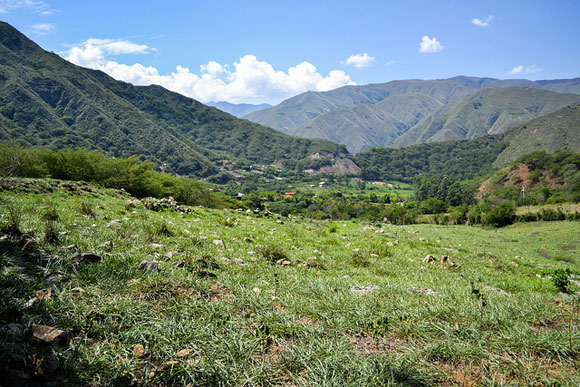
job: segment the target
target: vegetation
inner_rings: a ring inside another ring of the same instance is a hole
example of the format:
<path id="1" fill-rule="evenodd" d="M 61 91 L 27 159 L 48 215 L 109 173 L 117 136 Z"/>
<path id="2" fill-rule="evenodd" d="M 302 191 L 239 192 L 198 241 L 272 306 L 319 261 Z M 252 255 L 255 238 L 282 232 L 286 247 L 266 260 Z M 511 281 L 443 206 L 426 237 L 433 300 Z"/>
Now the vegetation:
<path id="1" fill-rule="evenodd" d="M 580 202 L 580 154 L 565 150 L 560 150 L 552 154 L 541 151 L 536 151 L 521 157 L 509 166 L 497 172 L 482 184 L 482 194 L 484 198 L 509 200 L 513 201 L 519 205 L 548 204 L 571 202 L 575 203 Z"/>
<path id="2" fill-rule="evenodd" d="M 9 144 L 0 144 L 0 172 L 5 175 L 9 170 L 11 176 L 32 178 L 47 177 L 64 180 L 83 181 L 99 184 L 108 188 L 122 189 L 139 198 L 148 197 L 173 197 L 180 202 L 192 205 L 202 205 L 208 207 L 221 208 L 233 206 L 234 202 L 225 196 L 213 192 L 199 182 L 189 178 L 177 177 L 155 171 L 155 164 L 148 162 L 141 162 L 134 156 L 126 159 L 120 158 L 108 158 L 103 154 L 97 151 L 71 150 L 54 151 L 46 149 L 24 148 Z M 93 209 L 83 207 L 83 213 L 88 216 Z M 6 185 L 10 185 L 11 181 L 5 181 Z"/>
<path id="3" fill-rule="evenodd" d="M 501 229 L 427 225 L 393 226 L 382 222 L 334 221 L 335 231 L 329 231 L 329 222 L 288 217 L 271 219 L 259 214 L 196 207 L 191 214 L 149 210 L 140 204 L 127 208 L 128 193 L 86 186 L 82 192 L 56 188 L 52 192 L 26 193 L 14 185 L 13 191 L 0 191 L 0 223 L 4 226 L 16 217 L 21 234 L 0 234 L 0 378 L 8 384 L 110 385 L 387 385 L 442 386 L 465 383 L 484 385 L 577 385 L 580 381 L 576 365 L 580 351 L 580 324 L 574 276 L 580 274 L 576 222 L 522 223 Z M 51 345 L 30 336 L 35 323 L 63 330 L 69 337 Z M 551 279 L 555 270 L 570 270 L 565 296 Z M 44 238 L 48 218 L 53 220 L 58 242 Z M 442 263 L 423 263 L 425 255 L 450 257 Z M 44 184 L 44 180 L 31 180 L 26 183 Z M 19 208 L 20 216 L 9 215 Z"/>
<path id="4" fill-rule="evenodd" d="M 423 144 L 402 148 L 375 148 L 356 155 L 355 161 L 361 168 L 360 176 L 365 179 L 386 181 L 396 180 L 411 182 L 416 175 L 424 175 L 445 174 L 456 180 L 466 180 L 489 175 L 494 169 L 492 164 L 507 145 L 501 141 L 500 137 L 494 136 L 486 136 L 473 140 L 462 140 Z"/>
<path id="5" fill-rule="evenodd" d="M 260 125 L 240 119 L 158 86 L 136 86 L 115 80 L 103 73 L 75 66 L 56 55 L 45 51 L 8 24 L 0 23 L 0 133 L 0 140 L 11 140 L 26 146 L 45 146 L 55 150 L 71 147 L 101 151 L 109 156 L 127 158 L 136 154 L 140 159 L 165 165 L 166 170 L 178 174 L 206 177 L 218 174 L 223 164 L 238 162 L 266 164 L 280 163 L 291 169 L 300 168 L 302 161 L 308 164 L 310 155 L 317 152 L 346 157 L 345 147 L 327 141 L 301 139 L 285 135 Z"/>

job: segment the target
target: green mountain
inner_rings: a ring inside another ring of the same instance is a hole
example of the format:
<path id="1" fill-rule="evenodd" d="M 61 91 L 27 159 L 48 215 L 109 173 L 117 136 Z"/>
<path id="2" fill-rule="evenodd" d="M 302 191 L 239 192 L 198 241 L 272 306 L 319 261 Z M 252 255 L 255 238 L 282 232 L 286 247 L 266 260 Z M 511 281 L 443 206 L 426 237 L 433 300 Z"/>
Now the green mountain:
<path id="1" fill-rule="evenodd" d="M 505 133 L 496 135 L 487 135 L 471 140 L 456 140 L 440 142 L 424 143 L 402 148 L 389 148 L 381 147 L 358 153 L 355 157 L 355 161 L 361 168 L 360 176 L 370 180 L 394 180 L 411 181 L 414 176 L 424 174 L 439 174 L 444 173 L 459 179 L 471 179 L 477 177 L 483 177 L 529 153 L 536 151 L 554 152 L 560 148 L 580 154 L 580 105 L 573 108 L 566 107 L 549 114 L 531 120 L 522 125 L 509 129 Z"/>
<path id="2" fill-rule="evenodd" d="M 225 112 L 240 118 L 252 112 L 272 107 L 272 105 L 265 103 L 256 105 L 252 104 L 243 103 L 239 104 L 235 104 L 223 101 L 218 102 L 211 102 L 205 103 L 209 106 L 213 106 Z"/>
<path id="3" fill-rule="evenodd" d="M 503 139 L 510 144 L 497 158 L 494 163 L 495 166 L 503 166 L 533 151 L 545 151 L 551 153 L 563 148 L 580 154 L 580 105 L 573 108 L 564 108 L 552 113 L 534 119 L 520 126 L 511 129 L 504 134 Z"/>
<path id="4" fill-rule="evenodd" d="M 347 86 L 325 92 L 307 92 L 286 100 L 276 106 L 248 114 L 245 118 L 250 120 L 273 128 L 286 133 L 292 133 L 295 129 L 316 117 L 331 111 L 349 108 L 359 104 L 375 104 L 392 95 L 401 94 L 425 94 L 444 104 L 450 103 L 473 93 L 480 89 L 491 87 L 526 87 L 543 89 L 566 93 L 580 94 L 580 78 L 564 80 L 531 81 L 523 79 L 503 80 L 461 76 L 452 78 L 436 80 L 402 80 L 379 84 L 374 84 L 359 86 Z"/>
<path id="5" fill-rule="evenodd" d="M 217 109 L 157 86 L 136 86 L 115 80 L 101 72 L 87 69 L 71 64 L 55 54 L 44 50 L 8 24 L 0 22 L 0 140 L 10 140 L 28 146 L 46 146 L 56 149 L 68 147 L 82 147 L 92 150 L 99 150 L 110 156 L 123 157 L 134 155 L 159 163 L 166 163 L 170 171 L 185 175 L 208 176 L 218 173 L 222 165 L 234 161 L 244 161 L 263 164 L 287 164 L 292 167 L 299 166 L 301 162 L 311 163 L 309 156 L 315 153 L 341 157 L 347 154 L 345 147 L 326 141 L 301 139 L 285 135 L 264 126 L 234 117 Z"/>
<path id="6" fill-rule="evenodd" d="M 322 138 L 346 145 L 350 153 L 357 153 L 376 146 L 389 144 L 422 119 L 443 105 L 440 101 L 427 95 L 421 94 L 394 94 L 375 104 L 359 104 L 350 108 L 332 111 L 316 117 L 293 130 L 290 134 L 305 138 Z"/>
<path id="7" fill-rule="evenodd" d="M 575 106 L 580 103 L 580 95 L 570 94 L 563 94 L 545 90 L 524 87 L 494 88 L 481 89 L 474 94 L 452 103 L 446 105 L 393 141 L 393 145 L 404 146 L 427 142 L 437 142 L 458 139 L 472 139 L 488 134 L 497 134 L 502 133 L 509 128 L 526 122 L 536 117 L 550 113 L 565 106 L 571 105 Z"/>

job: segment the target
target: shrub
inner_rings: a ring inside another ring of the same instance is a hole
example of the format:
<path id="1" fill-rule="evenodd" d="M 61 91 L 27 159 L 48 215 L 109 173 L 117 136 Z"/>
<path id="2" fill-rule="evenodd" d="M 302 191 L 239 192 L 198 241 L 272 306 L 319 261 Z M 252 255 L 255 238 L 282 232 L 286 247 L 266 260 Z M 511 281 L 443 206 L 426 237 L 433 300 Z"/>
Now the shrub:
<path id="1" fill-rule="evenodd" d="M 269 245 L 263 247 L 259 249 L 259 253 L 265 258 L 273 262 L 275 262 L 281 259 L 287 259 L 289 255 L 285 252 L 283 248 L 277 245 Z"/>
<path id="2" fill-rule="evenodd" d="M 512 202 L 504 202 L 497 204 L 487 201 L 471 208 L 468 214 L 468 220 L 470 224 L 479 224 L 497 227 L 502 227 L 511 224 L 513 224 L 516 219 L 516 213 L 515 215 L 516 208 Z"/>
<path id="3" fill-rule="evenodd" d="M 567 267 L 566 269 L 559 269 L 555 270 L 552 276 L 552 281 L 558 290 L 562 292 L 567 293 L 569 289 L 570 281 L 568 277 L 571 275 L 570 271 Z"/>
<path id="4" fill-rule="evenodd" d="M 428 198 L 421 203 L 419 208 L 422 214 L 437 214 L 441 213 L 446 212 L 447 208 L 447 204 L 443 201 L 439 199 L 433 198 Z"/>

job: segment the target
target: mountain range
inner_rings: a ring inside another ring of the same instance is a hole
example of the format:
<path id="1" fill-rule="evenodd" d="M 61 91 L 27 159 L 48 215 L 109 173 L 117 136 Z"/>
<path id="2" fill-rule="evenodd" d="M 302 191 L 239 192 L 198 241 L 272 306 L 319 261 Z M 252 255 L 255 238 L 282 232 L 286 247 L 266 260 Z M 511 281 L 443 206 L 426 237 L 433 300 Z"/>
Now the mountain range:
<path id="1" fill-rule="evenodd" d="M 326 92 L 307 92 L 286 100 L 274 107 L 250 113 L 245 118 L 274 128 L 282 132 L 306 138 L 323 138 L 346 145 L 350 152 L 355 153 L 378 146 L 406 146 L 424 142 L 443 141 L 451 139 L 474 138 L 487 134 L 500 133 L 511 126 L 569 105 L 574 106 L 580 102 L 580 79 L 533 81 L 521 79 L 505 80 L 459 76 L 453 78 L 438 80 L 406 80 L 360 86 L 347 86 Z"/>
<path id="2" fill-rule="evenodd" d="M 255 111 L 266 109 L 272 107 L 272 105 L 265 103 L 256 105 L 254 104 L 240 103 L 242 104 L 235 104 L 223 101 L 217 102 L 211 102 L 205 103 L 209 106 L 213 106 L 225 112 L 240 118 Z"/>
<path id="3" fill-rule="evenodd" d="M 79 67 L 40 47 L 7 23 L 0 22 L 0 140 L 12 141 L 28 146 L 47 146 L 52 148 L 81 147 L 92 150 L 99 150 L 110 156 L 126 157 L 134 155 L 166 166 L 168 171 L 179 174 L 205 177 L 219 173 L 223 165 L 239 161 L 249 163 L 287 165 L 292 168 L 300 167 L 301 163 L 312 165 L 311 155 L 318 154 L 317 166 L 325 163 L 325 158 L 348 157 L 344 147 L 328 141 L 304 139 L 289 136 L 255 123 L 237 118 L 222 111 L 158 86 L 136 86 L 115 80 L 102 72 Z"/>

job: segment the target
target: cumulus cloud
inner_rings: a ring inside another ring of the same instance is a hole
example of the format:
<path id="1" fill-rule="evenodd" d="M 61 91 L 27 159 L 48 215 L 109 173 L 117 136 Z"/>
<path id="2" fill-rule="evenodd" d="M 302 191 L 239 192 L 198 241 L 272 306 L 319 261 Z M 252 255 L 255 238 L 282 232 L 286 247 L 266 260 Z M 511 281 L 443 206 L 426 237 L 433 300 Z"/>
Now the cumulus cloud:
<path id="1" fill-rule="evenodd" d="M 54 31 L 56 25 L 48 23 L 44 23 L 42 24 L 37 24 L 32 27 L 32 29 L 31 33 L 35 35 L 45 35 Z"/>
<path id="2" fill-rule="evenodd" d="M 435 37 L 431 38 L 430 38 L 426 35 L 422 37 L 422 42 L 421 40 L 420 45 L 419 52 L 424 53 L 433 53 L 440 52 L 444 47 Z"/>
<path id="3" fill-rule="evenodd" d="M 136 44 L 125 40 L 99 39 L 88 39 L 79 46 L 72 47 L 67 53 L 66 59 L 78 65 L 91 68 L 96 69 L 107 64 L 108 60 L 106 55 L 135 54 L 145 54 L 150 52 L 151 50 L 148 46 Z"/>
<path id="4" fill-rule="evenodd" d="M 20 9 L 29 9 L 42 14 L 46 14 L 50 10 L 47 10 L 48 4 L 42 1 L 30 0 L 0 0 L 0 14 L 3 14 Z"/>
<path id="5" fill-rule="evenodd" d="M 518 65 L 513 68 L 508 74 L 512 75 L 523 74 L 529 74 L 536 73 L 541 71 L 543 70 L 535 65 L 523 66 L 525 65 Z"/>
<path id="6" fill-rule="evenodd" d="M 371 56 L 367 53 L 366 52 L 363 54 L 354 54 L 347 58 L 346 61 L 342 62 L 343 64 L 348 65 L 353 65 L 357 68 L 361 68 L 370 66 L 374 60 L 375 58 Z"/>
<path id="7" fill-rule="evenodd" d="M 80 45 L 73 47 L 64 55 L 67 60 L 79 65 L 103 71 L 116 79 L 139 85 L 158 84 L 168 89 L 205 102 L 214 101 L 226 101 L 234 103 L 245 102 L 277 102 L 307 90 L 324 91 L 354 83 L 345 72 L 337 70 L 330 71 L 326 77 L 319 73 L 315 66 L 308 62 L 303 62 L 291 67 L 287 71 L 277 70 L 266 61 L 260 61 L 255 55 L 245 55 L 231 66 L 212 61 L 200 66 L 199 72 L 192 71 L 187 67 L 179 66 L 169 74 L 161 74 L 157 68 L 136 63 L 131 65 L 123 64 L 108 58 L 109 55 L 130 54 L 145 54 L 154 50 L 146 45 L 140 45 L 125 41 L 90 39 Z"/>
<path id="8" fill-rule="evenodd" d="M 489 15 L 484 19 L 480 19 L 476 18 L 472 19 L 471 23 L 479 27 L 486 27 L 490 25 L 490 23 L 494 18 L 494 16 L 493 15 Z"/>

